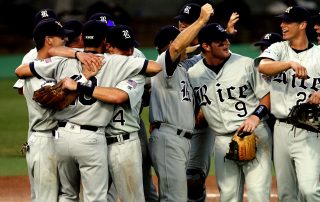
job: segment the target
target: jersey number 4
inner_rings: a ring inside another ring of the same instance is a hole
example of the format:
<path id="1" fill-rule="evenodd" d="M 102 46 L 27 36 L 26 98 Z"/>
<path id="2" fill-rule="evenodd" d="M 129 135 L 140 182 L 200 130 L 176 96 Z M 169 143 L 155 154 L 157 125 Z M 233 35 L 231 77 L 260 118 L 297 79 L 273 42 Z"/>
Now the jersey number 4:
<path id="1" fill-rule="evenodd" d="M 115 122 L 120 122 L 122 126 L 123 125 L 125 124 L 124 114 L 123 110 L 119 110 L 113 117 L 112 121 Z"/>

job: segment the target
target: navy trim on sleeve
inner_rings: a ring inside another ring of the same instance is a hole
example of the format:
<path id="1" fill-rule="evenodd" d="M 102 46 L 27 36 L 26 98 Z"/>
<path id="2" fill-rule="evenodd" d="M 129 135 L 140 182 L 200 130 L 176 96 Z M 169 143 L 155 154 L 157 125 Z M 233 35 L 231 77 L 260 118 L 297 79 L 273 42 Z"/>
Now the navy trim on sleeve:
<path id="1" fill-rule="evenodd" d="M 173 62 L 171 59 L 171 58 L 170 54 L 169 49 L 168 49 L 165 54 L 166 54 L 165 57 L 166 71 L 168 76 L 172 76 L 180 60 L 180 56 L 176 59 L 177 60 Z"/>
<path id="2" fill-rule="evenodd" d="M 145 75 L 146 73 L 147 68 L 148 64 L 148 60 L 145 60 L 143 66 L 143 67 L 139 73 L 140 74 Z"/>
<path id="3" fill-rule="evenodd" d="M 37 77 L 39 79 L 43 78 L 35 71 L 34 64 L 34 62 L 30 62 L 29 65 L 30 71 L 32 72 L 33 76 Z"/>

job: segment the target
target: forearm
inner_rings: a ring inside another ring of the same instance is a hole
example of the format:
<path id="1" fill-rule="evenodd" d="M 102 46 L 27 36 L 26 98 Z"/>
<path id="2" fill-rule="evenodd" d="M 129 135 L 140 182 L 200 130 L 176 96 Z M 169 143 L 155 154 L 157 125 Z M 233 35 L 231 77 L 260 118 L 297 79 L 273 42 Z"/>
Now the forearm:
<path id="1" fill-rule="evenodd" d="M 33 76 L 33 75 L 30 69 L 29 64 L 24 64 L 20 65 L 20 66 L 16 68 L 15 73 L 18 78 L 22 78 L 29 77 Z"/>
<path id="2" fill-rule="evenodd" d="M 262 59 L 259 65 L 259 72 L 269 76 L 273 76 L 278 74 L 291 68 L 290 62 L 289 61 L 285 62 L 281 61 L 275 61 L 268 59 Z"/>
<path id="3" fill-rule="evenodd" d="M 76 58 L 76 53 L 75 55 L 76 51 L 73 49 L 68 47 L 62 46 L 58 46 L 60 47 L 51 47 L 48 51 L 49 55 L 52 56 L 58 56 L 70 58 Z"/>
<path id="4" fill-rule="evenodd" d="M 124 91 L 117 88 L 109 87 L 101 87 L 97 86 L 94 90 L 92 96 L 93 97 L 101 101 L 112 104 L 118 105 L 123 104 L 129 99 L 128 94 Z"/>

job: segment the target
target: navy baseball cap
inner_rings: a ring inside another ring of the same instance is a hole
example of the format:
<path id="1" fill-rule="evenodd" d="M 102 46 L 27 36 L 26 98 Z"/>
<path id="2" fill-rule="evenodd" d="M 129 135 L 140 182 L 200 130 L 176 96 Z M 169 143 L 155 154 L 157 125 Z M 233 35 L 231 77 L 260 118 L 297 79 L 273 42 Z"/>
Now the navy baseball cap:
<path id="1" fill-rule="evenodd" d="M 73 31 L 67 35 L 69 41 L 72 41 L 81 35 L 83 27 L 83 25 L 80 21 L 76 20 L 70 20 L 65 22 L 63 27 L 66 29 Z"/>
<path id="2" fill-rule="evenodd" d="M 208 24 L 201 29 L 198 34 L 198 40 L 200 44 L 204 43 L 219 42 L 225 41 L 227 39 L 231 38 L 229 34 L 226 31 L 220 24 L 216 23 L 210 23 L 212 24 Z"/>
<path id="3" fill-rule="evenodd" d="M 276 17 L 281 19 L 282 21 L 287 22 L 298 22 L 309 21 L 311 16 L 308 10 L 300 6 L 290 6 L 292 7 L 288 7 L 283 14 L 276 16 Z"/>
<path id="4" fill-rule="evenodd" d="M 42 9 L 36 13 L 34 21 L 34 25 L 36 25 L 41 21 L 45 19 L 51 18 L 54 19 L 58 20 L 58 19 L 55 13 L 52 9 Z"/>
<path id="5" fill-rule="evenodd" d="M 129 26 L 123 25 L 116 25 L 110 29 L 108 34 L 107 36 L 107 40 L 111 45 L 112 46 L 116 47 L 122 50 L 128 50 L 137 46 L 138 44 L 138 43 L 135 39 L 135 37 L 133 31 Z"/>
<path id="6" fill-rule="evenodd" d="M 84 43 L 88 42 L 91 43 L 100 43 L 103 41 L 107 34 L 107 29 L 108 29 L 104 22 L 99 21 L 95 20 L 90 20 L 83 25 L 82 36 Z"/>
<path id="7" fill-rule="evenodd" d="M 169 45 L 170 41 L 173 41 L 180 33 L 179 29 L 176 27 L 172 25 L 169 25 L 162 27 L 158 33 L 156 35 L 154 39 L 154 45 L 158 51 L 162 49 L 168 45 Z"/>
<path id="8" fill-rule="evenodd" d="M 112 17 L 107 13 L 96 13 L 92 15 L 89 19 L 89 21 L 92 20 L 96 20 L 101 21 L 107 24 L 108 27 L 112 27 L 115 26 L 115 23 Z"/>
<path id="9" fill-rule="evenodd" d="M 193 3 L 188 4 L 184 5 L 180 11 L 178 16 L 174 17 L 174 19 L 176 19 L 182 22 L 187 22 L 185 23 L 191 24 L 196 21 L 199 17 L 200 15 L 201 9 L 200 5 Z"/>
<path id="10" fill-rule="evenodd" d="M 282 36 L 280 34 L 271 32 L 272 33 L 268 33 L 263 36 L 260 40 L 260 41 L 255 42 L 254 45 L 255 46 L 269 46 L 274 43 L 283 41 Z"/>
<path id="11" fill-rule="evenodd" d="M 34 42 L 35 40 L 36 44 L 46 36 L 62 36 L 62 37 L 66 36 L 73 31 L 65 29 L 64 29 L 60 22 L 54 19 L 50 18 L 47 19 L 43 20 L 38 23 L 35 28 L 33 34 Z"/>

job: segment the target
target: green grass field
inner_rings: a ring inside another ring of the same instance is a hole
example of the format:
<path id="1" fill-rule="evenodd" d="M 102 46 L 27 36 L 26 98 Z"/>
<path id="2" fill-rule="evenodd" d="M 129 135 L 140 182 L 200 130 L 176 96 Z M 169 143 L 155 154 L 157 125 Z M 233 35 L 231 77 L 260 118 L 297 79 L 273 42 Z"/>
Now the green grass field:
<path id="1" fill-rule="evenodd" d="M 24 97 L 18 94 L 12 87 L 16 80 L 14 73 L 14 69 L 19 65 L 22 59 L 22 55 L 2 55 L 0 58 L 0 90 L 1 94 L 0 99 L 0 151 L 0 176 L 19 175 L 27 175 L 27 172 L 25 159 L 20 152 L 21 144 L 25 142 L 27 137 L 28 120 L 27 109 L 25 102 Z M 234 45 L 230 48 L 233 52 L 245 55 L 251 57 L 256 57 L 259 53 L 252 45 L 245 44 L 243 45 Z M 156 59 L 157 54 L 154 49 L 146 48 L 141 48 L 141 49 L 148 59 Z M 146 124 L 146 127 L 149 128 L 148 115 L 148 107 L 143 112 L 142 116 Z M 210 173 L 213 174 L 213 167 Z"/>

